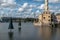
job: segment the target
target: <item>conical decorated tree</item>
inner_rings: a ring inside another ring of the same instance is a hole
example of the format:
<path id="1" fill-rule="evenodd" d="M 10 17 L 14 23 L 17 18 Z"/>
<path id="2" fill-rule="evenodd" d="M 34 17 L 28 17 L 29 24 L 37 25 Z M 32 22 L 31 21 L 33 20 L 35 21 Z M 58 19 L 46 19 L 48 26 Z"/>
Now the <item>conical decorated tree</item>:
<path id="1" fill-rule="evenodd" d="M 7 29 L 14 29 L 13 24 L 12 18 L 10 19 L 9 28 Z"/>

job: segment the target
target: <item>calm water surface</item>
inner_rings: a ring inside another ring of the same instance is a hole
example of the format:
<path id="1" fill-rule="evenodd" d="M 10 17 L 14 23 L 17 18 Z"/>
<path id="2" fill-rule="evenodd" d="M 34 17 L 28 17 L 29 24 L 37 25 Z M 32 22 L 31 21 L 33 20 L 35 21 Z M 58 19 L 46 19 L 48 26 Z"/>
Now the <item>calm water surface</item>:
<path id="1" fill-rule="evenodd" d="M 17 25 L 19 24 L 17 23 L 13 23 L 14 27 L 13 31 L 12 29 L 13 32 L 8 32 L 11 30 L 8 29 L 9 25 L 9 23 L 0 23 L 0 40 L 60 40 L 60 28 L 52 28 L 47 26 L 41 27 L 36 27 L 32 24 L 34 23 L 29 22 L 25 22 L 27 23 L 22 22 L 21 29 L 19 32 L 18 27 L 21 27 Z"/>

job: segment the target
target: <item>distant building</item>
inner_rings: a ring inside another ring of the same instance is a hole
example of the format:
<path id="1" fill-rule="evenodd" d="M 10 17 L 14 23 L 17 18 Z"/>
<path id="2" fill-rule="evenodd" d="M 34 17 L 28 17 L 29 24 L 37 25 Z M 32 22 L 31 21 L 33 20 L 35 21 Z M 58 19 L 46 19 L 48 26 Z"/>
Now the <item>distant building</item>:
<path id="1" fill-rule="evenodd" d="M 56 15 L 53 13 L 47 12 L 43 12 L 45 13 L 40 14 L 38 18 L 40 20 L 38 20 L 40 24 L 46 24 L 44 25 L 48 24 L 47 25 L 54 23 L 56 24 L 60 23 L 60 14 L 57 13 Z"/>
<path id="2" fill-rule="evenodd" d="M 60 23 L 60 13 L 57 13 L 56 16 L 58 23 Z"/>
<path id="3" fill-rule="evenodd" d="M 48 0 L 45 0 L 45 5 L 44 12 L 40 14 L 38 18 L 38 22 L 33 24 L 35 25 L 39 25 L 37 26 L 42 25 L 49 25 L 53 24 L 53 25 L 57 23 L 60 23 L 60 14 L 55 15 L 55 14 L 50 12 L 48 9 L 49 9 L 48 4 Z"/>

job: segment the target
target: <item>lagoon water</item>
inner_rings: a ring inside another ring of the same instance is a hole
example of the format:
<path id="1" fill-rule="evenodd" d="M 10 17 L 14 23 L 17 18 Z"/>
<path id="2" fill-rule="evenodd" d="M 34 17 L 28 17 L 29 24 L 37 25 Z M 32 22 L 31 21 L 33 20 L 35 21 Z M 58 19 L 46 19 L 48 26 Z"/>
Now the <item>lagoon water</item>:
<path id="1" fill-rule="evenodd" d="M 9 23 L 0 23 L 0 40 L 60 40 L 60 28 L 52 28 L 47 26 L 41 27 L 37 27 L 32 24 L 34 23 L 28 22 L 25 23 L 23 22 L 22 21 L 21 30 L 19 30 L 17 29 L 21 26 L 17 25 L 19 24 L 15 22 L 13 24 L 14 28 L 11 33 L 10 30 L 7 28 L 9 27 Z"/>

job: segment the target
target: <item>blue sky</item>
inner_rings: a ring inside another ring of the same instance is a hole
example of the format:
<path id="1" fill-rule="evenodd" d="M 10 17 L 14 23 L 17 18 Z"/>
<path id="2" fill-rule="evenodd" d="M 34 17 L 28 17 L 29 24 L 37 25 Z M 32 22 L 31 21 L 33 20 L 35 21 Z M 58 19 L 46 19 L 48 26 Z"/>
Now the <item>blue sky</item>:
<path id="1" fill-rule="evenodd" d="M 23 18 L 30 17 L 34 17 L 34 13 L 36 17 L 44 11 L 44 1 L 46 0 L 0 0 L 0 16 L 3 17 L 1 16 L 12 17 L 25 17 Z M 52 12 L 59 13 L 60 11 L 60 0 L 49 0 L 49 10 Z"/>

